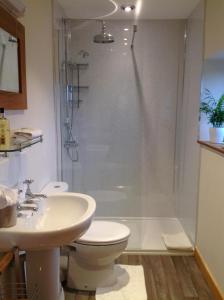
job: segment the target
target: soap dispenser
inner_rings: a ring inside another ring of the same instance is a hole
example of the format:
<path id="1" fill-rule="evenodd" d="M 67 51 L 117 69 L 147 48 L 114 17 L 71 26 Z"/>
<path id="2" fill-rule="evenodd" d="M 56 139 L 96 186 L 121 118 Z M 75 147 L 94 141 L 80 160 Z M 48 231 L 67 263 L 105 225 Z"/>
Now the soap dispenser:
<path id="1" fill-rule="evenodd" d="M 4 108 L 0 108 L 0 149 L 3 150 L 7 150 L 9 148 L 10 144 L 10 128 L 9 121 L 5 116 Z"/>

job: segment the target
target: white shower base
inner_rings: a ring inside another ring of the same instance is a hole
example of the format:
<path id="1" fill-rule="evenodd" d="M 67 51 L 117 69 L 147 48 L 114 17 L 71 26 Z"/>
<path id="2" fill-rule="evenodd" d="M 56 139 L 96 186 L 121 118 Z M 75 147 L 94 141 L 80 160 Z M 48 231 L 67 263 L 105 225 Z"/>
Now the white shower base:
<path id="1" fill-rule="evenodd" d="M 189 254 L 189 251 L 185 252 L 181 251 L 168 251 L 164 243 L 162 238 L 162 234 L 174 234 L 185 231 L 177 218 L 142 218 L 121 218 L 115 217 L 117 218 L 98 218 L 96 219 L 114 221 L 122 223 L 126 225 L 130 228 L 131 232 L 131 237 L 130 235 L 127 251 L 136 252 L 155 252 L 168 254 L 172 253 L 173 254 L 180 254 L 178 253 L 185 254 L 183 253 Z"/>

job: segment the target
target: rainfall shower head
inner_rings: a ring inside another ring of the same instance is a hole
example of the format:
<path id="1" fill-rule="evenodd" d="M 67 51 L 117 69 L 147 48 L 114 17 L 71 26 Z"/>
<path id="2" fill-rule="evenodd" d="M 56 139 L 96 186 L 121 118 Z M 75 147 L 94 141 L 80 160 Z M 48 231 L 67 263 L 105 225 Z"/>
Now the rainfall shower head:
<path id="1" fill-rule="evenodd" d="M 103 44 L 112 43 L 114 42 L 114 38 L 111 34 L 106 32 L 106 28 L 105 21 L 101 21 L 102 23 L 102 30 L 100 34 L 95 35 L 93 41 L 96 43 L 101 43 Z"/>

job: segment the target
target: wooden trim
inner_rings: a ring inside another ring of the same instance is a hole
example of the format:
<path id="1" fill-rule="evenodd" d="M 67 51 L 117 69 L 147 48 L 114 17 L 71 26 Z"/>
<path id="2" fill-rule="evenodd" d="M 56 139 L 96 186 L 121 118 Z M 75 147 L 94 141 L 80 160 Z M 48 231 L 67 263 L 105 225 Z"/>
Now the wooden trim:
<path id="1" fill-rule="evenodd" d="M 27 109 L 27 100 L 26 77 L 26 72 L 25 49 L 25 30 L 24 26 L 13 17 L 5 10 L 0 6 L 0 27 L 18 39 L 18 56 L 19 78 L 19 91 L 18 93 L 2 91 L 0 89 L 0 107 L 4 107 L 6 109 Z"/>
<path id="2" fill-rule="evenodd" d="M 4 271 L 8 266 L 12 260 L 14 256 L 12 252 L 9 252 L 5 254 L 0 260 L 0 274 L 4 272 Z"/>
<path id="3" fill-rule="evenodd" d="M 198 140 L 198 143 L 203 146 L 205 146 L 210 149 L 222 154 L 224 154 L 224 144 L 218 144 L 212 143 L 208 141 L 204 141 Z"/>
<path id="4" fill-rule="evenodd" d="M 222 295 L 222 293 L 216 281 L 210 271 L 206 263 L 200 254 L 198 249 L 196 248 L 194 253 L 195 259 L 202 273 L 215 297 L 218 300 L 224 300 L 224 295 Z"/>

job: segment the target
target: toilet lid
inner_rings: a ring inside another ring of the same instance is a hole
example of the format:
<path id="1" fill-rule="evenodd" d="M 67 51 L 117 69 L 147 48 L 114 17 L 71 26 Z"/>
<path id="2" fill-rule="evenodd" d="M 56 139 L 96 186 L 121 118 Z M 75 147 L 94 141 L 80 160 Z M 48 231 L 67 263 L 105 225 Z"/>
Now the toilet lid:
<path id="1" fill-rule="evenodd" d="M 122 224 L 116 222 L 102 221 L 93 221 L 90 227 L 87 231 L 76 243 L 85 244 L 97 245 L 102 244 L 100 245 L 111 244 L 115 244 L 127 239 L 129 237 L 130 233 L 130 229 L 126 226 Z"/>

